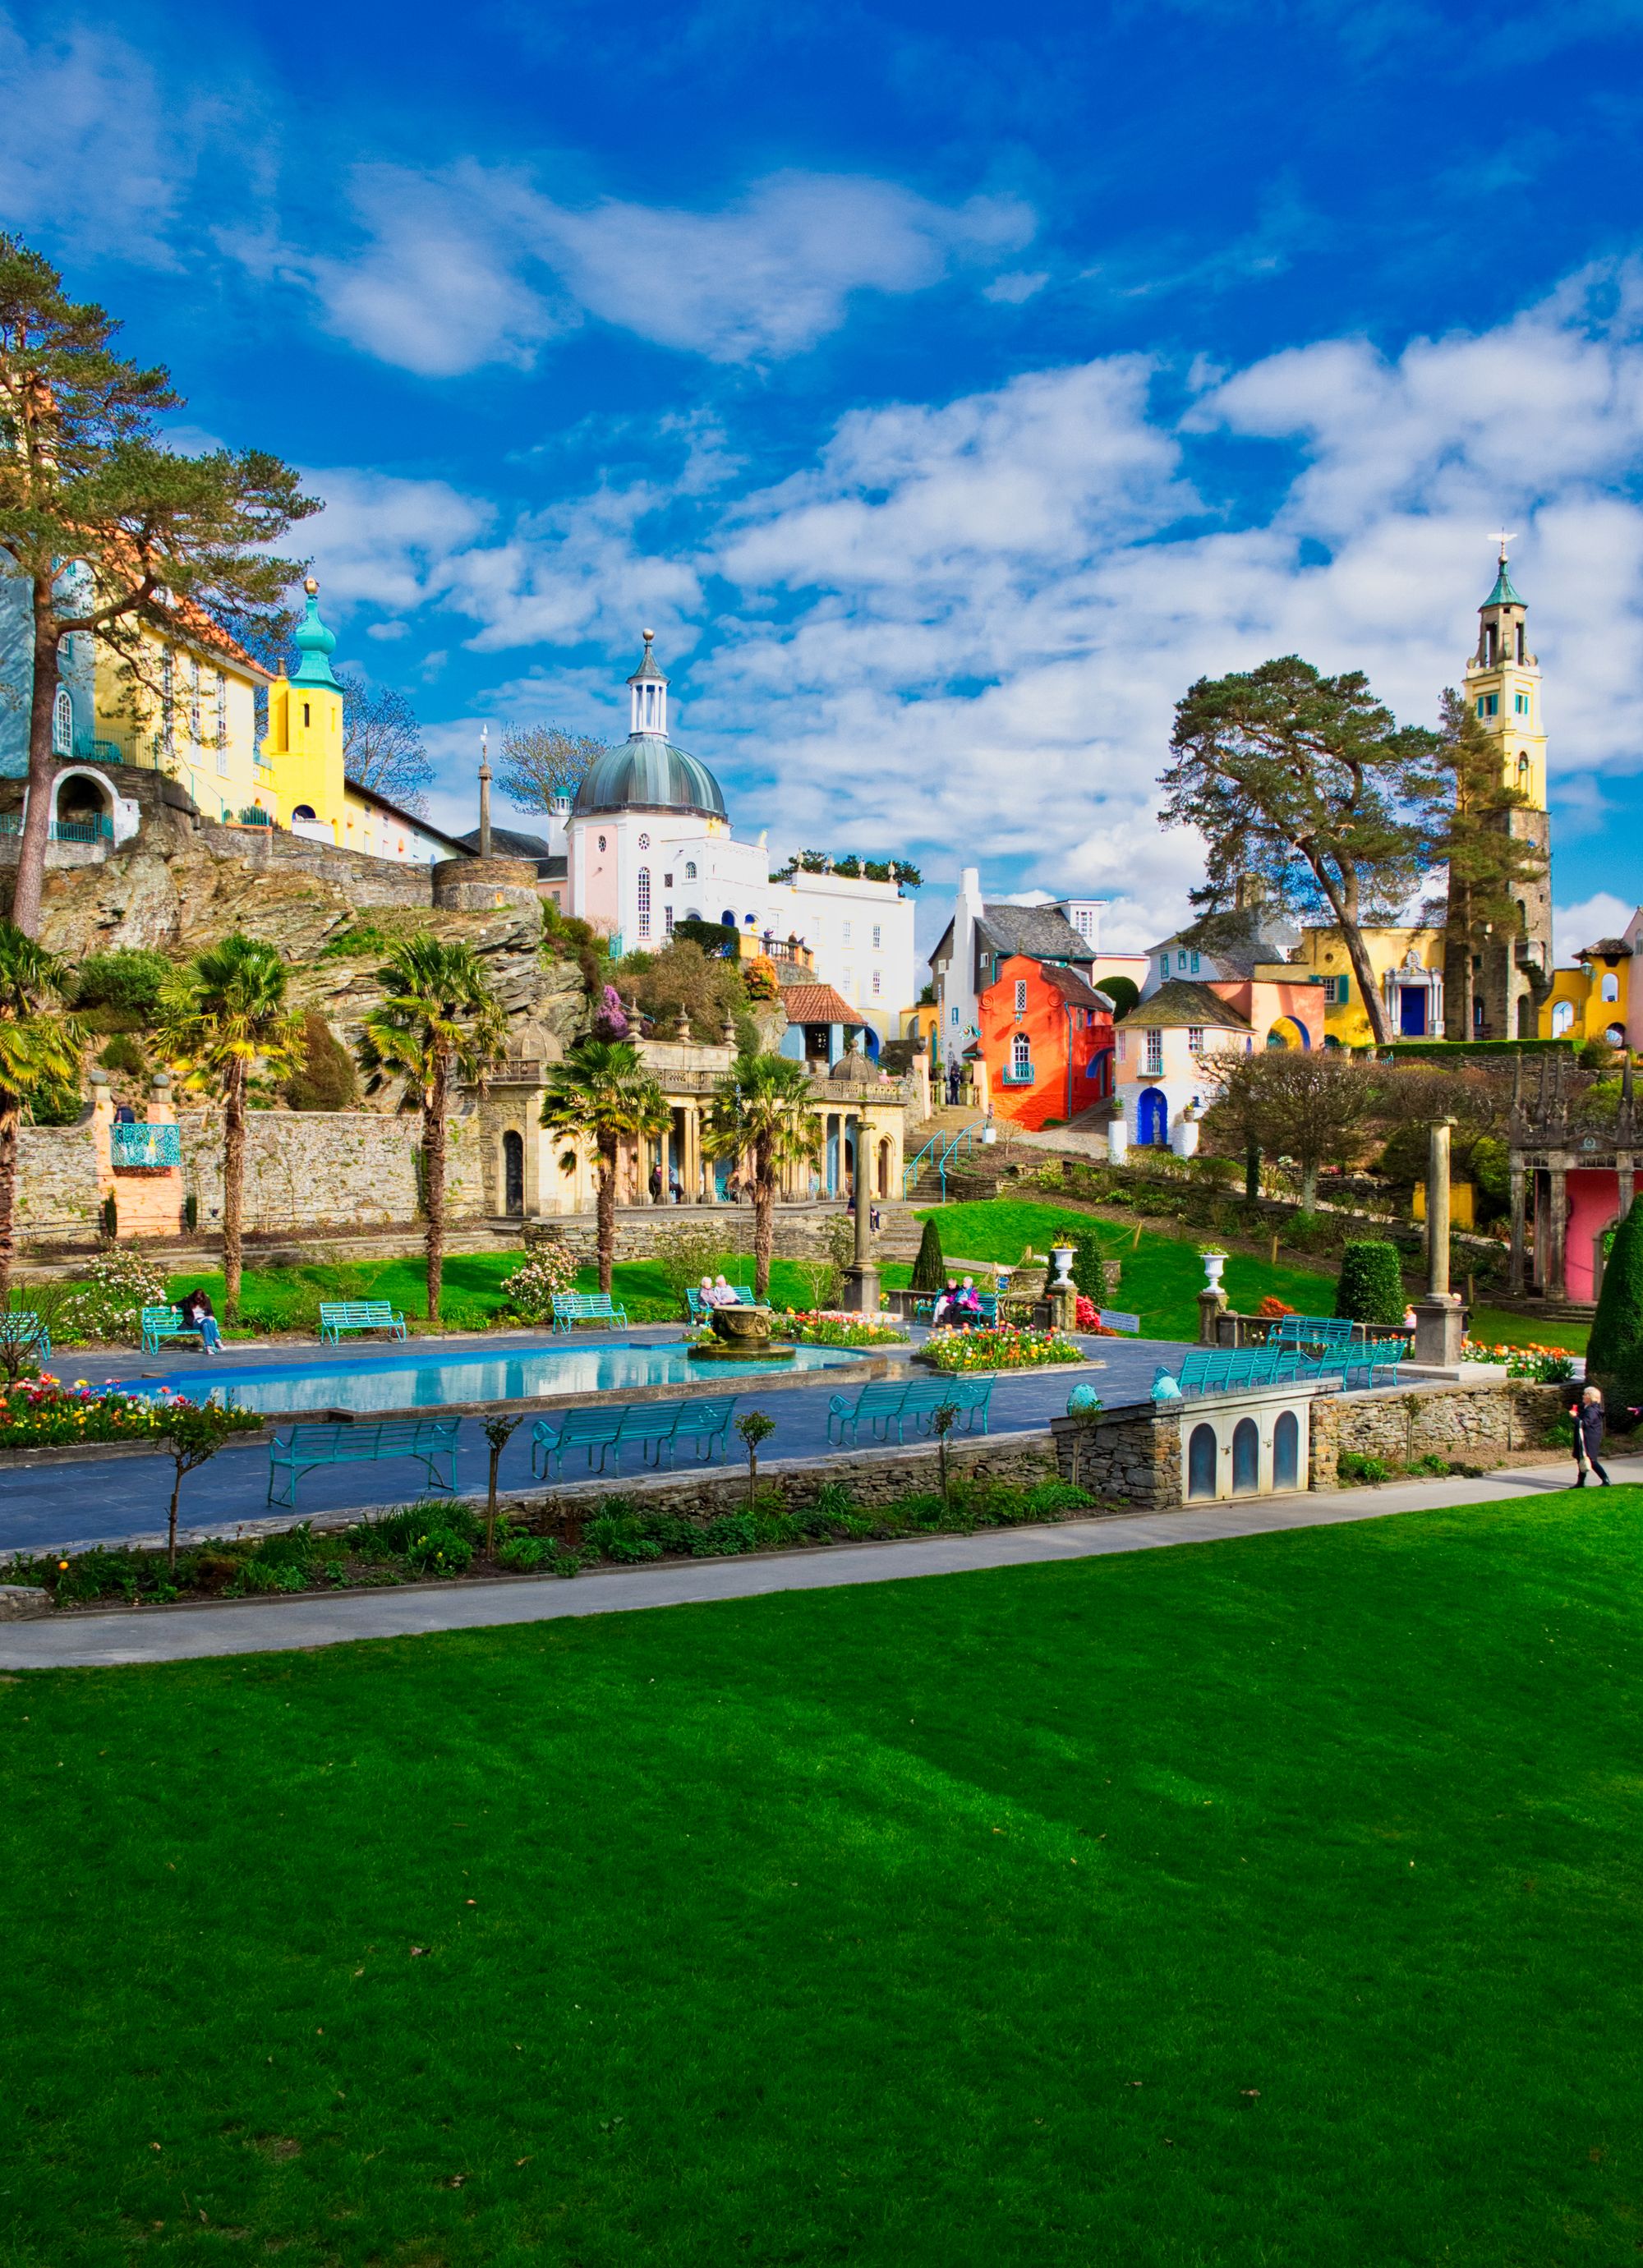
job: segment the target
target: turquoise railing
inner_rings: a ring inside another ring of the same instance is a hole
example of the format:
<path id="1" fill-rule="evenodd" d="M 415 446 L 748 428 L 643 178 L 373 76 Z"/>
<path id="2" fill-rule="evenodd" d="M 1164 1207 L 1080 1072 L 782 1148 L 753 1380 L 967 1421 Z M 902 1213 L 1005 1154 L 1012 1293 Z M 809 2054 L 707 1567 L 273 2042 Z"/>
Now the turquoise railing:
<path id="1" fill-rule="evenodd" d="M 978 1119 L 949 1139 L 944 1132 L 938 1133 L 903 1167 L 903 1197 L 913 1194 L 922 1168 L 926 1162 L 933 1163 L 939 1177 L 941 1202 L 947 1201 L 947 1172 L 960 1154 L 973 1154 L 974 1139 L 985 1125 L 985 1120 Z"/>

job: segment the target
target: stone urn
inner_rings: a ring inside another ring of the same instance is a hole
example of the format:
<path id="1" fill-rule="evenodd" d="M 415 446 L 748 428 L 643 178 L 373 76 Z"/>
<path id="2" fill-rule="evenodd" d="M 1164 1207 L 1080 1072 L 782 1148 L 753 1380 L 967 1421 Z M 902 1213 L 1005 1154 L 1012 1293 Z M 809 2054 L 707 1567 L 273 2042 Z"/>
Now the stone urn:
<path id="1" fill-rule="evenodd" d="M 1228 1256 L 1225 1252 L 1206 1250 L 1200 1254 L 1205 1267 L 1207 1289 L 1219 1291 Z"/>
<path id="2" fill-rule="evenodd" d="M 736 1343 L 762 1342 L 770 1339 L 773 1325 L 771 1312 L 768 1307 L 738 1306 L 718 1307 L 712 1310 L 711 1322 L 714 1333 L 721 1340 Z"/>
<path id="3" fill-rule="evenodd" d="M 1072 1287 L 1070 1272 L 1075 1255 L 1074 1248 L 1066 1246 L 1051 1246 L 1050 1258 L 1055 1266 L 1057 1272 L 1049 1287 L 1051 1292 L 1066 1290 Z"/>

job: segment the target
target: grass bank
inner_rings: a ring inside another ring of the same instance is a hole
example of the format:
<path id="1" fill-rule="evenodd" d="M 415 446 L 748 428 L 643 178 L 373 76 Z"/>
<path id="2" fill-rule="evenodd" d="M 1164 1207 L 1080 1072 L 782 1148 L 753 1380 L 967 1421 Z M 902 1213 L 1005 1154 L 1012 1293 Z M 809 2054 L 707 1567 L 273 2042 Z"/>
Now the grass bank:
<path id="1" fill-rule="evenodd" d="M 1642 2229 L 1643 1491 L 1605 1492 L 1080 1563 L 239 1660 L 34 1675 L 0 1684 L 0 1922 L 6 1948 L 7 2085 L 0 2093 L 0 2257 L 9 2268 L 113 2268 L 278 2256 L 286 2267 L 720 2268 L 730 2260 L 974 2268 L 1289 2268 L 1634 2262 Z"/>

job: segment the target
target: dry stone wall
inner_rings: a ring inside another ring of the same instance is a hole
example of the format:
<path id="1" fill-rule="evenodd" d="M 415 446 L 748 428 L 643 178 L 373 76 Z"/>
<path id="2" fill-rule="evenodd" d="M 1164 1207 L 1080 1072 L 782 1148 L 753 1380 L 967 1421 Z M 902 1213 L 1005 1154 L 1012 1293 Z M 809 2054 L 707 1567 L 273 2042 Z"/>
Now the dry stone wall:
<path id="1" fill-rule="evenodd" d="M 1503 1379 L 1498 1383 L 1415 1387 L 1373 1395 L 1318 1397 L 1312 1402 L 1310 1486 L 1324 1490 L 1337 1485 L 1339 1456 L 1347 1451 L 1401 1465 L 1431 1454 L 1484 1469 L 1544 1458 L 1554 1447 L 1553 1432 L 1567 1409 L 1571 1389 Z"/>

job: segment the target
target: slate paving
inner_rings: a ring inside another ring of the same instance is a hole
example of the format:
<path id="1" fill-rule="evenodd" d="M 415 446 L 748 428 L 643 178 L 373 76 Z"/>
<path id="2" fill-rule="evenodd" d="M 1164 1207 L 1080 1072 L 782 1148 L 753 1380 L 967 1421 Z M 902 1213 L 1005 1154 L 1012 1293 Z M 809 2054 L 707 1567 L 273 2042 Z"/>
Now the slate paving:
<path id="1" fill-rule="evenodd" d="M 0 1471 L 0 1555 L 128 1542 L 164 1529 L 172 1478 L 171 1462 L 159 1455 L 127 1455 L 84 1462 L 18 1464 Z M 989 1423 L 993 1434 L 1039 1430 L 1064 1410 L 1072 1378 L 1089 1380 L 1110 1406 L 1145 1398 L 1160 1363 L 1175 1364 L 1187 1348 L 1169 1342 L 1087 1339 L 1080 1342 L 1102 1371 L 1057 1369 L 998 1379 L 991 1401 Z M 242 1527 L 288 1524 L 292 1515 L 272 1513 L 267 1503 L 269 1454 L 266 1442 L 232 1447 L 183 1484 L 182 1523 L 192 1535 L 231 1535 Z M 159 1357 L 63 1355 L 53 1366 L 60 1376 L 101 1382 L 203 1370 L 223 1379 L 269 1360 L 335 1362 L 337 1349 L 283 1346 L 234 1347 L 214 1359 L 169 1349 Z M 825 1431 L 830 1382 L 761 1394 L 761 1381 L 737 1380 L 738 1410 L 764 1409 L 777 1429 L 761 1450 L 762 1461 L 835 1454 Z M 411 1462 L 387 1462 L 322 1469 L 302 1480 L 298 1517 L 320 1517 L 414 1498 L 420 1473 Z M 564 1346 L 564 1337 L 535 1331 L 417 1341 L 423 1357 Z M 525 1419 L 504 1453 L 498 1482 L 511 1494 L 542 1487 L 530 1476 L 531 1418 Z M 488 1462 L 479 1418 L 464 1421 L 458 1469 L 460 1491 L 483 1490 Z M 674 1325 L 578 1336 L 597 1344 L 677 1342 L 682 1335 Z M 373 1341 L 356 1350 L 363 1360 L 380 1356 L 383 1348 Z M 564 1477 L 586 1477 L 572 1460 Z"/>

